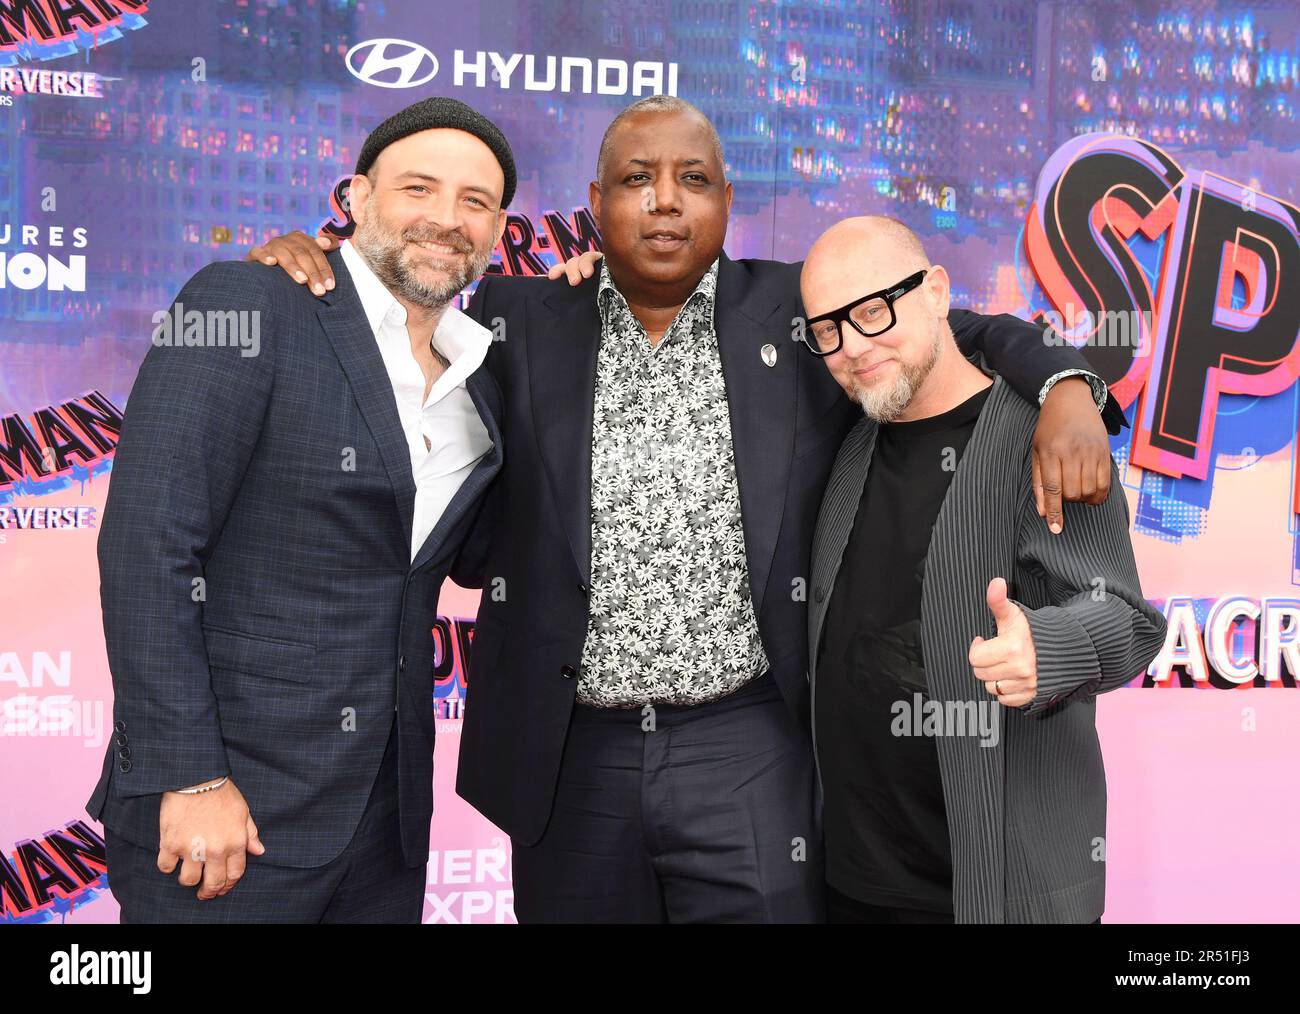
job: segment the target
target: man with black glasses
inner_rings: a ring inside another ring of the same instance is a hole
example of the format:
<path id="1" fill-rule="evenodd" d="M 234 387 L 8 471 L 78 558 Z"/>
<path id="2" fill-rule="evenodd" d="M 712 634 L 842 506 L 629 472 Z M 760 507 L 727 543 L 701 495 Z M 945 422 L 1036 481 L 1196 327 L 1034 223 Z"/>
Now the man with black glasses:
<path id="1" fill-rule="evenodd" d="M 1146 668 L 1163 643 L 1165 621 L 1142 595 L 1128 534 L 1127 504 L 1112 462 L 1106 462 L 1108 494 L 1096 509 L 1067 504 L 1065 528 L 1050 533 L 1036 511 L 1031 443 L 1037 412 L 1001 378 L 992 378 L 962 355 L 948 322 L 949 279 L 943 267 L 930 264 L 917 237 L 901 223 L 880 217 L 840 222 L 815 243 L 801 274 L 810 349 L 863 414 L 842 444 L 828 483 L 814 538 L 808 644 L 815 751 L 824 792 L 829 919 L 838 922 L 1091 922 L 1100 916 L 1104 902 L 1105 778 L 1094 722 L 1096 695 L 1119 687 Z M 1086 492 L 1103 481 L 1084 476 Z"/>

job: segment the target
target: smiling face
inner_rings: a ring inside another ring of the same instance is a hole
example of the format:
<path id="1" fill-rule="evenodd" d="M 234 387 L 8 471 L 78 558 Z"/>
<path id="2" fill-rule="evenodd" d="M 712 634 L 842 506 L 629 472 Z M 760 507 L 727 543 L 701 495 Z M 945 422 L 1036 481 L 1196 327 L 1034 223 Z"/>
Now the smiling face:
<path id="1" fill-rule="evenodd" d="M 353 177 L 349 203 L 357 226 L 351 241 L 392 294 L 405 302 L 430 309 L 441 308 L 484 271 L 505 226 L 506 212 L 500 208 L 505 175 L 489 147 L 472 134 L 452 129 L 436 129 L 411 134 L 382 150 L 368 174 Z"/>
<path id="2" fill-rule="evenodd" d="M 874 419 L 888 421 L 901 417 L 923 387 L 940 357 L 947 352 L 948 277 L 942 267 L 930 266 L 918 241 L 902 226 L 887 219 L 861 218 L 847 220 L 831 228 L 815 243 L 806 260 L 800 281 L 803 300 L 808 319 L 833 311 L 864 296 L 891 287 L 916 270 L 927 269 L 921 285 L 894 301 L 895 325 L 876 337 L 865 337 L 848 323 L 841 324 L 842 347 L 822 360 L 842 389 Z M 887 311 L 880 324 L 888 322 Z"/>
<path id="3" fill-rule="evenodd" d="M 620 287 L 688 294 L 722 251 L 733 187 L 725 179 L 713 133 L 703 115 L 691 110 L 649 110 L 632 114 L 616 126 L 610 136 L 600 180 L 590 186 L 591 205 L 601 231 L 605 256 Z"/>

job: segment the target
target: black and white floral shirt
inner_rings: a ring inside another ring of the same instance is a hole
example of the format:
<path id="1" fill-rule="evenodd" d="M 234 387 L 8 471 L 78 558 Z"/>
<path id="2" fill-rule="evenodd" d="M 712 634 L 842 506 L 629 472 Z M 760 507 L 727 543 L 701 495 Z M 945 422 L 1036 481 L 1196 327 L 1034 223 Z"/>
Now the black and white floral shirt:
<path id="1" fill-rule="evenodd" d="M 597 364 L 592 447 L 592 554 L 589 626 L 576 698 L 597 707 L 629 707 L 655 703 L 697 705 L 730 693 L 768 669 L 751 598 L 728 405 L 713 321 L 718 268 L 715 260 L 657 346 L 653 346 L 602 263 L 598 300 L 603 325 Z"/>

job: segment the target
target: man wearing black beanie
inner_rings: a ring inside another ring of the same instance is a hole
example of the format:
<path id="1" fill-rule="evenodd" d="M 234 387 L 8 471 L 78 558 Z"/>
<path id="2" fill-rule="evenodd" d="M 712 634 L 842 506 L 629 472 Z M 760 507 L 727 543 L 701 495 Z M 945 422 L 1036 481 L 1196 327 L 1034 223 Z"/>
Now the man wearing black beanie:
<path id="1" fill-rule="evenodd" d="M 249 261 L 212 263 L 191 279 L 166 315 L 178 321 L 155 335 L 129 400 L 98 545 L 107 649 L 114 683 L 114 737 L 87 811 L 104 823 L 110 883 L 126 922 L 419 922 L 422 912 L 432 804 L 432 629 L 443 580 L 463 576 L 463 548 L 502 460 L 501 391 L 483 364 L 492 333 L 450 304 L 455 295 L 482 272 L 503 229 L 516 178 L 510 148 L 496 126 L 459 101 L 431 98 L 403 110 L 377 127 L 363 146 L 350 190 L 356 232 L 329 260 L 337 284 L 320 302 L 280 271 Z M 251 342 L 226 340 L 230 312 L 253 328 Z M 216 319 L 217 327 L 191 329 L 191 319 Z"/>
<path id="2" fill-rule="evenodd" d="M 443 97 L 432 97 L 408 106 L 381 123 L 369 134 L 359 154 L 355 173 L 368 174 L 380 153 L 390 145 L 412 134 L 429 129 L 455 129 L 475 136 L 486 145 L 498 163 L 504 177 L 499 206 L 503 209 L 508 207 L 515 193 L 517 178 L 512 152 L 505 137 L 496 125 L 460 100 Z"/>

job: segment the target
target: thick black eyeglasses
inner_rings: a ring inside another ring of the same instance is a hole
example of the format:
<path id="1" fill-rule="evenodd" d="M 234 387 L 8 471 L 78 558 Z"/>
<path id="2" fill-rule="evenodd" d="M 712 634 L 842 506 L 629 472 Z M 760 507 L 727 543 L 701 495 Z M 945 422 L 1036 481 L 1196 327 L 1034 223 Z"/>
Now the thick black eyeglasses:
<path id="1" fill-rule="evenodd" d="M 929 269 L 921 269 L 891 287 L 864 296 L 831 312 L 810 319 L 807 323 L 805 345 L 811 353 L 819 357 L 830 356 L 842 347 L 842 323 L 847 320 L 862 336 L 871 337 L 883 334 L 897 323 L 893 302 L 920 285 Z"/>

